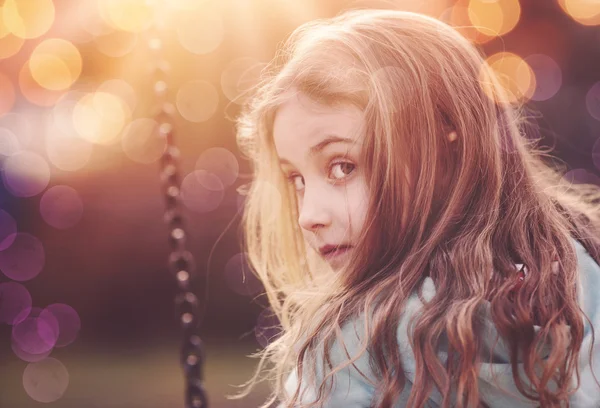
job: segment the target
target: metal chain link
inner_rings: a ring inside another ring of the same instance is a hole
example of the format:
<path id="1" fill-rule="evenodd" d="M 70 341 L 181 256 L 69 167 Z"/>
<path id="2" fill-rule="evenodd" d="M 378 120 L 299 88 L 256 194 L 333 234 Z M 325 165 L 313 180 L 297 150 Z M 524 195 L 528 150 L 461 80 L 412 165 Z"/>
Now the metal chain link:
<path id="1" fill-rule="evenodd" d="M 154 63 L 152 76 L 154 94 L 158 102 L 154 117 L 157 124 L 157 136 L 165 139 L 166 147 L 160 161 L 160 178 L 166 205 L 164 220 L 169 230 L 169 243 L 171 251 L 168 262 L 169 269 L 177 281 L 179 292 L 175 297 L 176 312 L 183 329 L 183 342 L 181 348 L 180 360 L 185 376 L 185 408 L 208 408 L 208 400 L 204 386 L 203 368 L 205 359 L 204 346 L 199 334 L 199 315 L 198 300 L 192 291 L 191 280 L 195 266 L 194 256 L 186 248 L 186 235 L 180 203 L 180 181 L 178 164 L 180 153 L 174 142 L 174 123 L 175 106 L 167 100 L 169 64 L 161 58 L 162 45 L 157 26 L 150 30 L 148 46 L 154 55 Z"/>

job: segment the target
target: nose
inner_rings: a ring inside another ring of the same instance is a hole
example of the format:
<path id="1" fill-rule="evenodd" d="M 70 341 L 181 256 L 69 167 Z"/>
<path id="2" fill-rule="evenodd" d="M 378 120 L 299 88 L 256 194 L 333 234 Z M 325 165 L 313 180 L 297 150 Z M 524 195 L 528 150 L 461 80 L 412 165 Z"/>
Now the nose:
<path id="1" fill-rule="evenodd" d="M 313 231 L 331 225 L 331 213 L 329 207 L 332 203 L 331 197 L 328 197 L 324 189 L 315 188 L 309 189 L 305 187 L 304 195 L 300 204 L 298 222 L 301 228 L 308 231 Z"/>

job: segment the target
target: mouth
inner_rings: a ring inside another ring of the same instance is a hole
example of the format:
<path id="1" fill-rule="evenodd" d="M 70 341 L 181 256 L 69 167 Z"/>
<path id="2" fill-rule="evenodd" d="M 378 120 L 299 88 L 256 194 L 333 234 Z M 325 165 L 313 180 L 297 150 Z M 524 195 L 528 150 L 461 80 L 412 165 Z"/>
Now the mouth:
<path id="1" fill-rule="evenodd" d="M 353 246 L 346 245 L 330 249 L 326 251 L 322 252 L 322 256 L 328 261 L 339 257 L 345 254 L 351 250 Z"/>

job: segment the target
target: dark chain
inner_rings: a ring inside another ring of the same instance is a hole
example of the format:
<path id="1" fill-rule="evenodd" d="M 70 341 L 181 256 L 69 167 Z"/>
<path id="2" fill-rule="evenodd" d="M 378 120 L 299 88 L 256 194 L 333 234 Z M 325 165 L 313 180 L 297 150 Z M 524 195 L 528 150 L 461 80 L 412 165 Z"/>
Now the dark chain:
<path id="1" fill-rule="evenodd" d="M 204 362 L 204 347 L 199 334 L 199 315 L 198 300 L 192 291 L 191 280 L 195 267 L 194 257 L 186 248 L 186 234 L 181 210 L 180 181 L 178 164 L 180 153 L 174 143 L 174 131 L 173 120 L 175 112 L 175 107 L 172 103 L 168 102 L 166 97 L 169 66 L 160 56 L 162 45 L 160 37 L 151 35 L 148 44 L 151 51 L 155 54 L 153 78 L 154 92 L 158 102 L 154 118 L 157 124 L 157 137 L 165 138 L 166 144 L 166 149 L 160 161 L 160 177 L 165 198 L 166 208 L 164 220 L 169 230 L 169 243 L 171 251 L 168 262 L 170 270 L 177 282 L 179 290 L 175 300 L 177 315 L 183 329 L 183 341 L 180 358 L 185 376 L 185 408 L 208 408 L 208 401 L 204 386 L 203 366 Z"/>

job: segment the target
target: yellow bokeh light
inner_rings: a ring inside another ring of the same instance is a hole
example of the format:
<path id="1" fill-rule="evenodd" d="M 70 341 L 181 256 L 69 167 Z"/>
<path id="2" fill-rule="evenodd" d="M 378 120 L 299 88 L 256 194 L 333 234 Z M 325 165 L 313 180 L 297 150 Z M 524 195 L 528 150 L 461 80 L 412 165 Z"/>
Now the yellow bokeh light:
<path id="1" fill-rule="evenodd" d="M 171 0 L 167 3 L 169 7 L 177 10 L 188 11 L 194 11 L 199 9 L 203 4 L 207 0 Z"/>
<path id="2" fill-rule="evenodd" d="M 0 116 L 2 116 L 8 112 L 13 108 L 15 101 L 16 95 L 14 86 L 10 78 L 6 75 L 1 72 L 0 73 Z"/>
<path id="3" fill-rule="evenodd" d="M 135 91 L 131 85 L 126 81 L 122 79 L 114 78 L 116 79 L 110 79 L 105 81 L 99 85 L 96 91 L 103 92 L 115 95 L 127 104 L 131 112 L 134 112 L 137 106 L 138 102 L 138 98 Z"/>
<path id="4" fill-rule="evenodd" d="M 116 58 L 125 56 L 131 52 L 136 46 L 138 39 L 138 35 L 139 34 L 120 30 L 116 30 L 107 34 L 95 36 L 94 41 L 99 51 L 108 56 Z"/>
<path id="5" fill-rule="evenodd" d="M 201 122 L 206 121 L 212 117 L 217 111 L 219 102 L 219 93 L 210 82 L 202 80 L 196 80 L 187 82 L 181 86 L 176 95 L 176 105 L 182 117 L 192 122 Z"/>
<path id="6" fill-rule="evenodd" d="M 219 11 L 211 8 L 205 8 L 200 15 L 191 14 L 180 21 L 176 29 L 178 39 L 181 44 L 187 51 L 197 54 L 207 54 L 217 49 L 224 39 L 224 26 L 223 19 Z"/>
<path id="7" fill-rule="evenodd" d="M 73 120 L 74 128 L 81 137 L 93 143 L 106 145 L 114 143 L 119 135 L 130 120 L 131 113 L 126 103 L 116 96 L 112 94 L 104 92 L 94 92 L 85 95 L 78 101 L 73 111 Z"/>
<path id="8" fill-rule="evenodd" d="M 79 137 L 75 134 L 69 133 L 63 133 L 58 129 L 54 129 L 46 135 L 46 153 L 49 160 L 55 167 L 64 171 L 78 171 L 87 165 L 93 152 L 93 144 Z"/>
<path id="9" fill-rule="evenodd" d="M 566 13 L 577 22 L 584 25 L 600 25 L 600 1 L 596 0 L 559 0 L 558 2 L 562 9 Z"/>
<path id="10" fill-rule="evenodd" d="M 30 67 L 32 76 L 39 85 L 47 89 L 54 90 L 64 90 L 70 87 L 80 77 L 82 66 L 82 61 L 81 56 L 77 48 L 71 42 L 61 39 L 48 39 L 39 44 L 32 53 L 30 59 Z"/>
<path id="11" fill-rule="evenodd" d="M 228 99 L 238 104 L 243 104 L 249 97 L 253 88 L 259 83 L 261 73 L 267 64 L 250 57 L 240 57 L 232 61 L 226 66 L 221 75 L 221 85 L 223 92 Z"/>
<path id="12" fill-rule="evenodd" d="M 54 90 L 62 90 L 68 88 L 73 83 L 69 69 L 62 59 L 52 55 L 43 54 L 31 59 L 30 64 L 31 73 L 35 81 L 41 86 L 47 89 Z"/>
<path id="13" fill-rule="evenodd" d="M 3 16 L 4 15 L 3 6 L 0 6 L 0 39 L 5 37 L 9 34 L 11 33 L 4 23 Z"/>
<path id="14" fill-rule="evenodd" d="M 519 21 L 521 13 L 521 8 L 518 0 L 497 0 L 492 2 L 488 0 L 469 0 L 468 13 L 469 19 L 476 29 L 487 36 L 492 38 L 504 35 L 513 30 Z"/>
<path id="15" fill-rule="evenodd" d="M 9 58 L 18 53 L 21 49 L 25 40 L 10 33 L 0 38 L 0 59 L 4 59 Z"/>
<path id="16" fill-rule="evenodd" d="M 154 16 L 154 10 L 151 5 L 145 0 L 99 0 L 98 4 L 102 17 L 110 24 L 116 28 L 127 31 L 136 32 L 140 32 L 147 28 L 151 23 Z"/>
<path id="17" fill-rule="evenodd" d="M 499 3 L 497 2 L 490 3 L 483 0 L 470 0 L 468 7 L 468 16 L 475 29 L 484 34 L 491 37 L 499 36 L 502 29 L 504 18 L 504 13 Z"/>
<path id="18" fill-rule="evenodd" d="M 50 90 L 39 85 L 32 75 L 30 65 L 28 59 L 23 65 L 19 73 L 19 85 L 22 95 L 30 102 L 39 106 L 53 106 L 64 93 L 64 91 Z"/>
<path id="19" fill-rule="evenodd" d="M 7 29 L 16 36 L 26 39 L 30 39 L 39 37 L 47 32 L 54 22 L 55 16 L 55 8 L 52 0 L 28 0 L 24 1 L 10 0 L 5 0 L 2 10 L 2 19 Z"/>
<path id="20" fill-rule="evenodd" d="M 498 79 L 505 92 L 509 103 L 515 103 L 530 99 L 536 88 L 536 81 L 534 73 L 530 66 L 518 55 L 508 52 L 500 52 L 487 58 L 486 62 Z M 486 81 L 485 70 L 482 68 L 481 79 L 484 83 Z M 487 95 L 496 100 L 498 99 L 498 95 Z"/>
<path id="21" fill-rule="evenodd" d="M 477 16 L 473 14 L 469 14 L 469 8 L 457 4 L 445 10 L 438 18 L 442 21 L 450 25 L 464 37 L 473 42 L 484 42 L 490 39 L 492 37 L 485 36 L 479 31 L 474 28 L 474 26 L 481 26 L 480 22 L 477 20 Z"/>

